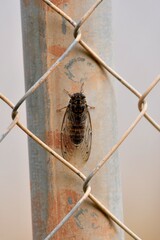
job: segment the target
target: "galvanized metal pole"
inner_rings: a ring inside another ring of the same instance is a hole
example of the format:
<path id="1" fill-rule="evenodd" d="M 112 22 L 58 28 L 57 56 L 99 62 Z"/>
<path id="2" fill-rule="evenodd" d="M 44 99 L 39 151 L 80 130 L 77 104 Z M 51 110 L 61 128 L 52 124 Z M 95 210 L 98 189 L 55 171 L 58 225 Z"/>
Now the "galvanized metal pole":
<path id="1" fill-rule="evenodd" d="M 108 73 L 78 44 L 72 51 L 54 71 L 43 85 L 32 95 L 27 100 L 27 111 L 28 127 L 41 139 L 61 155 L 60 132 L 64 112 L 59 113 L 55 110 L 68 104 L 68 96 L 64 93 L 64 89 L 72 93 L 79 91 L 82 82 L 84 82 L 84 91 L 89 105 L 95 106 L 95 110 L 90 110 L 93 132 L 93 138 L 91 154 L 89 159 L 86 163 L 77 158 L 71 159 L 71 163 L 84 173 L 87 176 L 95 166 L 106 154 L 116 141 L 116 119 L 114 91 L 112 81 Z M 83 182 L 65 166 L 53 157 L 32 140 L 29 139 L 29 150 L 31 193 L 33 229 L 33 240 L 44 239 L 47 235 L 73 207 L 83 194 Z M 30 88 L 39 78 L 61 55 L 73 40 L 73 27 L 62 17 L 42 1 L 38 0 L 21 0 L 23 40 L 26 90 Z M 119 231 L 117 232 L 111 223 L 89 199 L 80 206 L 78 210 L 64 225 L 55 235 L 52 239 L 83 239 L 88 240 L 119 239 L 123 239 L 123 235 Z M 82 28 L 82 32 L 83 40 L 99 54 L 106 62 L 111 63 L 111 1 L 104 1 L 89 18 Z M 117 155 L 114 155 L 110 160 L 91 181 L 92 193 L 120 219 L 122 215 L 121 206 L 121 191 Z M 72 0 L 64 1 L 54 0 L 53 3 L 73 18 L 77 22 L 92 5 L 94 0 L 86 1 L 87 0 L 76 1 Z"/>

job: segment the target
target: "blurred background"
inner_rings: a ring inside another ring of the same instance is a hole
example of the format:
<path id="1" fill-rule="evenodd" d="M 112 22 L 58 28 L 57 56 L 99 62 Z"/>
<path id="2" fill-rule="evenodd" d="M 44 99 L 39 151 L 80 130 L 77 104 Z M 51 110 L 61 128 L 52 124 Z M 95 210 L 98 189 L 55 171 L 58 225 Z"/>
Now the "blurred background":
<path id="1" fill-rule="evenodd" d="M 122 190 L 123 196 L 124 222 L 144 240 L 159 240 L 160 232 L 159 224 L 160 220 L 160 146 L 159 148 L 160 137 L 159 132 L 154 129 L 144 118 L 128 138 L 119 149 L 119 157 L 121 168 Z M 139 91 L 143 93 L 153 80 L 160 72 L 160 29 L 159 25 L 160 21 L 160 0 L 154 0 L 128 1 L 126 0 L 112 0 L 113 48 L 113 63 L 114 69 Z M 27 240 L 32 239 L 29 176 L 27 144 L 27 138 L 23 132 L 16 127 L 11 132 L 7 137 L 0 145 L 0 187 L 1 191 L 0 204 L 0 239 L 7 240 Z M 9 1 L 1 1 L 0 15 L 1 17 L 0 26 L 0 92 L 5 95 L 15 104 L 24 93 L 24 83 L 21 28 L 20 4 L 19 0 Z M 119 134 L 119 138 L 130 125 L 138 114 L 137 102 L 137 98 L 124 87 L 119 82 L 115 80 L 115 90 L 117 101 L 117 114 Z M 160 84 L 156 87 L 147 98 L 148 102 L 148 111 L 158 123 L 159 122 L 160 110 L 158 103 L 160 99 Z M 1 115 L 0 124 L 0 132 L 4 131 L 11 121 L 10 116 L 10 109 L 0 101 L 0 111 Z M 21 121 L 26 125 L 25 114 L 25 103 L 20 109 Z M 127 240 L 132 238 L 126 236 Z"/>

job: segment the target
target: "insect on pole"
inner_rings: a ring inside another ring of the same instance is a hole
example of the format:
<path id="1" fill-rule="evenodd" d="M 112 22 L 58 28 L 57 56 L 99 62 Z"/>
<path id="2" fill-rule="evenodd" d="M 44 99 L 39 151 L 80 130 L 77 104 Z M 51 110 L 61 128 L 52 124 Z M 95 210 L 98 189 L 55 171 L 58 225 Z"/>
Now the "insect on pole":
<path id="1" fill-rule="evenodd" d="M 90 47 L 107 63 L 111 64 L 111 1 L 102 1 L 81 27 L 81 36 L 78 30 L 75 41 L 73 36 L 75 23 L 81 19 L 92 6 L 96 1 L 55 0 L 53 1 L 21 0 L 23 39 L 26 90 L 30 88 L 46 71 L 47 79 L 27 100 L 27 113 L 28 127 L 51 148 L 66 159 L 70 163 L 82 172 L 85 176 L 89 175 L 96 165 L 106 154 L 116 141 L 116 125 L 114 92 L 111 78 L 101 65 L 97 63 L 91 55 L 84 49 L 83 44 L 79 44 L 80 37 Z M 57 225 L 75 205 L 83 195 L 83 181 L 65 165 L 42 148 L 34 140 L 29 139 L 29 154 L 30 170 L 33 235 L 34 240 L 44 239 Z M 123 239 L 122 234 L 116 230 L 114 224 L 97 208 L 95 203 L 87 198 L 68 221 L 50 238 L 56 240 L 83 239 L 88 240 L 109 239 Z M 114 154 L 110 161 L 91 179 L 92 194 L 116 216 L 121 218 L 121 193 L 117 155 Z M 61 16 L 56 6 L 70 17 Z M 65 53 L 65 57 L 59 65 L 59 58 Z M 51 66 L 55 66 L 51 74 L 47 72 Z"/>
<path id="2" fill-rule="evenodd" d="M 89 107 L 87 104 L 85 95 L 83 93 L 83 88 L 84 83 L 83 82 L 81 88 L 78 92 L 71 94 L 66 91 L 70 98 L 70 100 L 65 112 L 62 123 L 61 132 L 61 147 L 62 155 L 67 161 L 71 162 L 71 161 L 79 159 L 81 163 L 81 164 L 85 164 L 88 159 L 90 155 L 92 142 L 92 126 L 91 119 L 89 111 Z"/>

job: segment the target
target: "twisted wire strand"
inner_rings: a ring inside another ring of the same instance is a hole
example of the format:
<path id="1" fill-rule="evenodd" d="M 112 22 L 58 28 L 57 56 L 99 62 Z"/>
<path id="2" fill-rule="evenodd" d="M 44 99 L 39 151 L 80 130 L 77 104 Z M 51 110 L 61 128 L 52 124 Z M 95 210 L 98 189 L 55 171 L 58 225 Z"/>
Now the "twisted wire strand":
<path id="1" fill-rule="evenodd" d="M 4 132 L 4 134 L 3 132 L 0 136 L 0 144 L 3 140 L 14 127 L 17 123 L 19 119 L 19 115 L 17 112 L 14 118 L 10 124 Z M 1 94 L 0 95 L 0 99 L 5 102 L 8 103 L 9 103 L 8 99 L 4 96 Z"/>

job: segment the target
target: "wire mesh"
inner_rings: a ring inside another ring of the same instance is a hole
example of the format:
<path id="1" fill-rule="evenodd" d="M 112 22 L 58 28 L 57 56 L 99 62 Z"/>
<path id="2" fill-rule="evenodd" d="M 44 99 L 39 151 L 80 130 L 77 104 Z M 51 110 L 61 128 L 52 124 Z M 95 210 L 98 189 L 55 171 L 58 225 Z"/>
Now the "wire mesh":
<path id="1" fill-rule="evenodd" d="M 160 131 L 160 126 L 147 112 L 147 105 L 146 98 L 148 95 L 159 82 L 160 80 L 160 76 L 157 76 L 143 94 L 142 94 L 131 85 L 124 79 L 115 71 L 104 62 L 81 38 L 83 36 L 81 35 L 80 28 L 89 17 L 96 9 L 103 0 L 99 0 L 94 3 L 91 7 L 77 23 L 69 16 L 50 1 L 48 0 L 43 0 L 51 9 L 55 11 L 68 21 L 74 28 L 73 34 L 75 38 L 68 48 L 66 50 L 48 70 L 37 81 L 25 94 L 17 103 L 15 106 L 11 103 L 11 101 L 2 94 L 0 94 L 0 98 L 5 104 L 9 105 L 12 109 L 12 118 L 13 120 L 7 129 L 0 137 L 0 142 L 4 139 L 15 126 L 16 125 L 30 137 L 38 144 L 42 147 L 59 161 L 61 162 L 77 175 L 84 181 L 83 187 L 84 193 L 83 195 L 75 205 L 72 209 L 50 233 L 46 236 L 45 240 L 49 240 L 65 223 L 74 213 L 83 202 L 88 198 L 89 198 L 98 206 L 100 210 L 108 216 L 120 227 L 134 239 L 138 240 L 142 239 L 138 236 L 122 222 L 118 219 L 96 198 L 91 194 L 91 187 L 89 184 L 91 180 L 109 159 L 112 155 L 127 138 L 142 118 L 144 117 L 152 124 L 154 128 Z M 78 43 L 92 56 L 92 58 L 99 62 L 99 64 L 105 68 L 108 72 L 138 98 L 138 108 L 140 112 L 136 118 L 130 126 L 125 132 L 116 144 L 112 147 L 108 153 L 93 169 L 87 177 L 80 171 L 70 163 L 63 158 L 40 139 L 36 136 L 27 128 L 19 122 L 19 117 L 18 110 L 24 101 L 39 88 L 41 84 L 48 80 L 47 78 L 54 70 L 65 58 L 72 50 Z"/>

